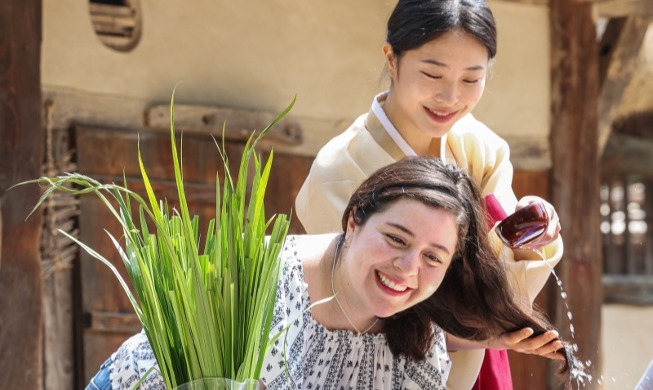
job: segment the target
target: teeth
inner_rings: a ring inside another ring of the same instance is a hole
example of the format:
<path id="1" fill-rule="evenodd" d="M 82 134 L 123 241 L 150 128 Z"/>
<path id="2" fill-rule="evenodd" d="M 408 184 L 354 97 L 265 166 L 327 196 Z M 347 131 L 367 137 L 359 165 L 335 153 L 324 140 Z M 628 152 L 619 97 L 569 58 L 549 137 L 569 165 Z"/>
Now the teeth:
<path id="1" fill-rule="evenodd" d="M 390 280 L 383 274 L 377 270 L 377 274 L 382 284 L 387 287 L 398 292 L 402 292 L 406 290 L 408 288 L 405 286 L 401 286 L 396 284 Z"/>
<path id="2" fill-rule="evenodd" d="M 435 115 L 442 117 L 447 117 L 445 116 L 451 115 L 447 112 L 440 112 L 434 111 L 429 109 L 430 112 Z"/>

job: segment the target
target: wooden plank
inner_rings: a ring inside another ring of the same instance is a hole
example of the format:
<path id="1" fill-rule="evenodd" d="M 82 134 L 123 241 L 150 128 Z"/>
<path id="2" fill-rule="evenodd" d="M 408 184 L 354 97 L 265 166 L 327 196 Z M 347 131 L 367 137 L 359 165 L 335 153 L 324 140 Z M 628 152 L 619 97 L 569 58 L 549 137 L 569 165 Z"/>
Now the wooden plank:
<path id="1" fill-rule="evenodd" d="M 91 15 L 100 14 L 120 16 L 133 16 L 135 12 L 131 7 L 127 6 L 116 5 L 104 4 L 93 3 L 89 3 L 89 8 Z"/>
<path id="2" fill-rule="evenodd" d="M 245 141 L 254 130 L 261 131 L 277 116 L 267 112 L 234 108 L 175 104 L 174 115 L 176 128 L 185 132 L 215 135 L 219 140 L 225 125 L 225 138 L 234 141 Z M 261 142 L 261 147 L 269 148 L 279 144 L 286 145 L 302 145 L 302 129 L 298 122 L 287 117 L 273 127 Z M 148 109 L 145 113 L 145 126 L 152 129 L 162 131 L 169 131 L 170 121 L 170 105 L 156 105 Z"/>
<path id="3" fill-rule="evenodd" d="M 636 68 L 640 49 L 652 17 L 630 16 L 625 18 L 610 20 L 602 39 L 600 51 L 602 56 L 600 70 L 601 93 L 599 101 L 599 157 L 607 142 L 624 93 Z"/>
<path id="4" fill-rule="evenodd" d="M 45 339 L 44 364 L 46 388 L 75 388 L 75 361 L 76 327 L 74 322 L 76 311 L 74 303 L 73 266 L 78 258 L 78 246 L 58 232 L 59 228 L 74 236 L 78 236 L 76 222 L 79 210 L 77 199 L 71 195 L 60 192 L 52 194 L 45 202 L 43 206 L 44 223 L 41 238 L 41 260 L 44 282 L 44 319 Z M 51 101 L 45 101 L 46 157 L 44 175 L 52 177 L 63 173 L 76 171 L 76 166 L 71 164 L 72 152 L 69 148 L 68 131 L 55 131 L 52 127 L 52 120 L 55 104 Z"/>
<path id="5" fill-rule="evenodd" d="M 130 313 L 122 313 L 95 311 L 85 313 L 84 319 L 86 330 L 93 332 L 118 332 L 128 334 L 135 334 L 141 331 L 142 327 L 140 320 L 136 314 Z"/>
<path id="6" fill-rule="evenodd" d="M 100 14 L 98 15 L 91 15 L 91 19 L 94 25 L 111 25 L 131 27 L 136 27 L 136 21 L 134 16 L 122 16 L 104 15 Z"/>
<path id="7" fill-rule="evenodd" d="M 603 275 L 603 283 L 605 287 L 605 299 L 606 303 L 623 303 L 641 305 L 649 305 L 653 304 L 653 276 L 647 275 Z"/>
<path id="8" fill-rule="evenodd" d="M 550 0 L 552 86 L 552 123 L 551 134 L 553 167 L 552 174 L 552 202 L 556 207 L 563 228 L 562 234 L 567 245 L 563 258 L 556 268 L 558 274 L 568 295 L 565 302 L 561 296 L 560 290 L 554 288 L 549 291 L 552 301 L 549 312 L 564 338 L 578 344 L 577 356 L 582 362 L 591 361 L 588 373 L 594 378 L 600 378 L 602 373 L 602 360 L 599 347 L 601 338 L 601 308 L 603 301 L 601 235 L 599 228 L 599 199 L 600 174 L 598 166 L 598 125 L 599 63 L 597 39 L 591 4 L 566 0 Z M 572 341 L 567 314 L 566 303 L 572 313 L 576 336 Z M 550 385 L 557 381 L 552 369 L 549 375 Z"/>
<path id="9" fill-rule="evenodd" d="M 2 219 L 2 235 L 0 284 L 0 389 L 43 389 L 43 285 L 41 272 L 39 248 L 42 219 L 41 213 L 37 212 L 26 221 L 27 213 L 37 202 L 40 194 L 38 186 L 23 186 L 7 191 L 13 184 L 40 177 L 44 154 L 41 119 L 41 84 L 40 69 L 42 26 L 42 1 L 4 0 L 0 9 L 0 81 L 0 175 L 0 204 Z"/>
<path id="10" fill-rule="evenodd" d="M 653 140 L 622 134 L 612 134 L 609 139 L 604 151 L 602 159 L 601 168 L 603 175 L 622 175 L 627 173 L 632 174 L 638 174 L 650 179 L 653 179 L 653 148 Z"/>

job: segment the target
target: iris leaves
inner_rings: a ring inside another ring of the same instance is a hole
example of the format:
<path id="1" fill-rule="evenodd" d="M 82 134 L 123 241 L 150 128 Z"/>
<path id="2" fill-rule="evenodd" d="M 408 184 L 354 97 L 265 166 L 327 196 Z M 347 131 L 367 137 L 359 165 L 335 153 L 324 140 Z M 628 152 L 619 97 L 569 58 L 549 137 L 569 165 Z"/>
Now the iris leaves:
<path id="1" fill-rule="evenodd" d="M 141 174 L 146 190 L 146 198 L 128 189 L 127 185 L 103 184 L 82 174 L 68 174 L 54 178 L 43 178 L 31 181 L 47 185 L 35 209 L 55 190 L 79 195 L 91 193 L 99 197 L 121 224 L 124 237 L 124 244 L 109 234 L 125 265 L 134 290 L 134 294 L 112 264 L 100 254 L 73 237 L 68 235 L 90 254 L 110 267 L 120 282 L 144 328 L 167 386 L 172 389 L 191 380 L 210 377 L 228 378 L 239 382 L 259 378 L 270 334 L 277 287 L 281 268 L 279 257 L 289 226 L 289 218 L 283 213 L 266 220 L 264 201 L 273 155 L 263 164 L 254 148 L 267 131 L 284 117 L 294 105 L 294 101 L 258 135 L 252 135 L 245 146 L 237 178 L 231 175 L 223 141 L 220 153 L 224 166 L 224 181 L 222 187 L 216 179 L 216 217 L 209 222 L 202 249 L 200 246 L 199 218 L 189 214 L 185 194 L 181 160 L 178 154 L 174 124 L 174 91 L 170 105 L 171 123 L 170 130 L 171 150 L 180 210 L 169 210 L 166 200 L 157 200 L 138 149 Z"/>

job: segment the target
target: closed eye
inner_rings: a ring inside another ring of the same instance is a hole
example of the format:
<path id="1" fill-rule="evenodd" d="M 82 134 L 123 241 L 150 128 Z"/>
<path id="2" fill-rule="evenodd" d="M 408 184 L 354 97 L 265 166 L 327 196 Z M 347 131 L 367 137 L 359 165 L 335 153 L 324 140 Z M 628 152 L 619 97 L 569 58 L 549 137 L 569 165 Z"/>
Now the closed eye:
<path id="1" fill-rule="evenodd" d="M 398 245 L 405 246 L 406 244 L 406 242 L 401 238 L 397 236 L 389 234 L 386 234 L 386 236 L 393 244 Z"/>
<path id="2" fill-rule="evenodd" d="M 432 265 L 438 265 L 443 263 L 443 262 L 438 256 L 430 254 L 426 254 L 425 257 L 426 257 L 428 262 Z"/>
<path id="3" fill-rule="evenodd" d="M 429 73 L 425 72 L 421 72 L 422 74 L 431 79 L 440 79 L 443 77 L 439 76 L 433 75 Z"/>
<path id="4" fill-rule="evenodd" d="M 475 84 L 479 82 L 480 80 L 481 79 L 477 79 L 473 80 L 462 80 L 466 83 L 469 84 Z"/>

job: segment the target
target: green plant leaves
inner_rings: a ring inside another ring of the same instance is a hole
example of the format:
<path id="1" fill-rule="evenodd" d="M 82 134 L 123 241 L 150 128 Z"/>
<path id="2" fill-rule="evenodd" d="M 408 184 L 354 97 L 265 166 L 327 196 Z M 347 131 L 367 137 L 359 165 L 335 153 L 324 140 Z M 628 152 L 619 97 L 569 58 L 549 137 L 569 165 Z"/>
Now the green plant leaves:
<path id="1" fill-rule="evenodd" d="M 171 123 L 170 130 L 171 150 L 180 210 L 170 210 L 165 200 L 157 199 L 147 173 L 139 147 L 138 160 L 146 194 L 146 199 L 128 189 L 126 185 L 104 184 L 81 174 L 69 174 L 54 178 L 42 178 L 20 184 L 39 182 L 47 186 L 35 209 L 54 191 L 63 191 L 77 195 L 96 194 L 121 224 L 124 238 L 124 249 L 116 238 L 111 238 L 126 267 L 134 292 L 110 262 L 85 244 L 61 231 L 91 255 L 111 268 L 131 302 L 148 338 L 167 386 L 172 389 L 191 380 L 209 377 L 223 377 L 241 381 L 259 378 L 269 338 L 281 265 L 279 257 L 290 223 L 289 216 L 282 214 L 266 219 L 264 200 L 273 158 L 273 152 L 263 165 L 254 149 L 266 132 L 289 112 L 296 99 L 260 133 L 252 135 L 245 145 L 237 177 L 231 175 L 222 138 L 222 148 L 218 147 L 224 166 L 224 184 L 216 184 L 216 216 L 208 224 L 203 246 L 200 250 L 199 218 L 190 214 L 186 200 L 181 159 L 177 148 L 174 124 L 174 91 L 170 105 Z M 133 205 L 137 206 L 138 213 L 132 215 Z M 151 232 L 148 226 L 149 222 L 154 228 Z"/>

